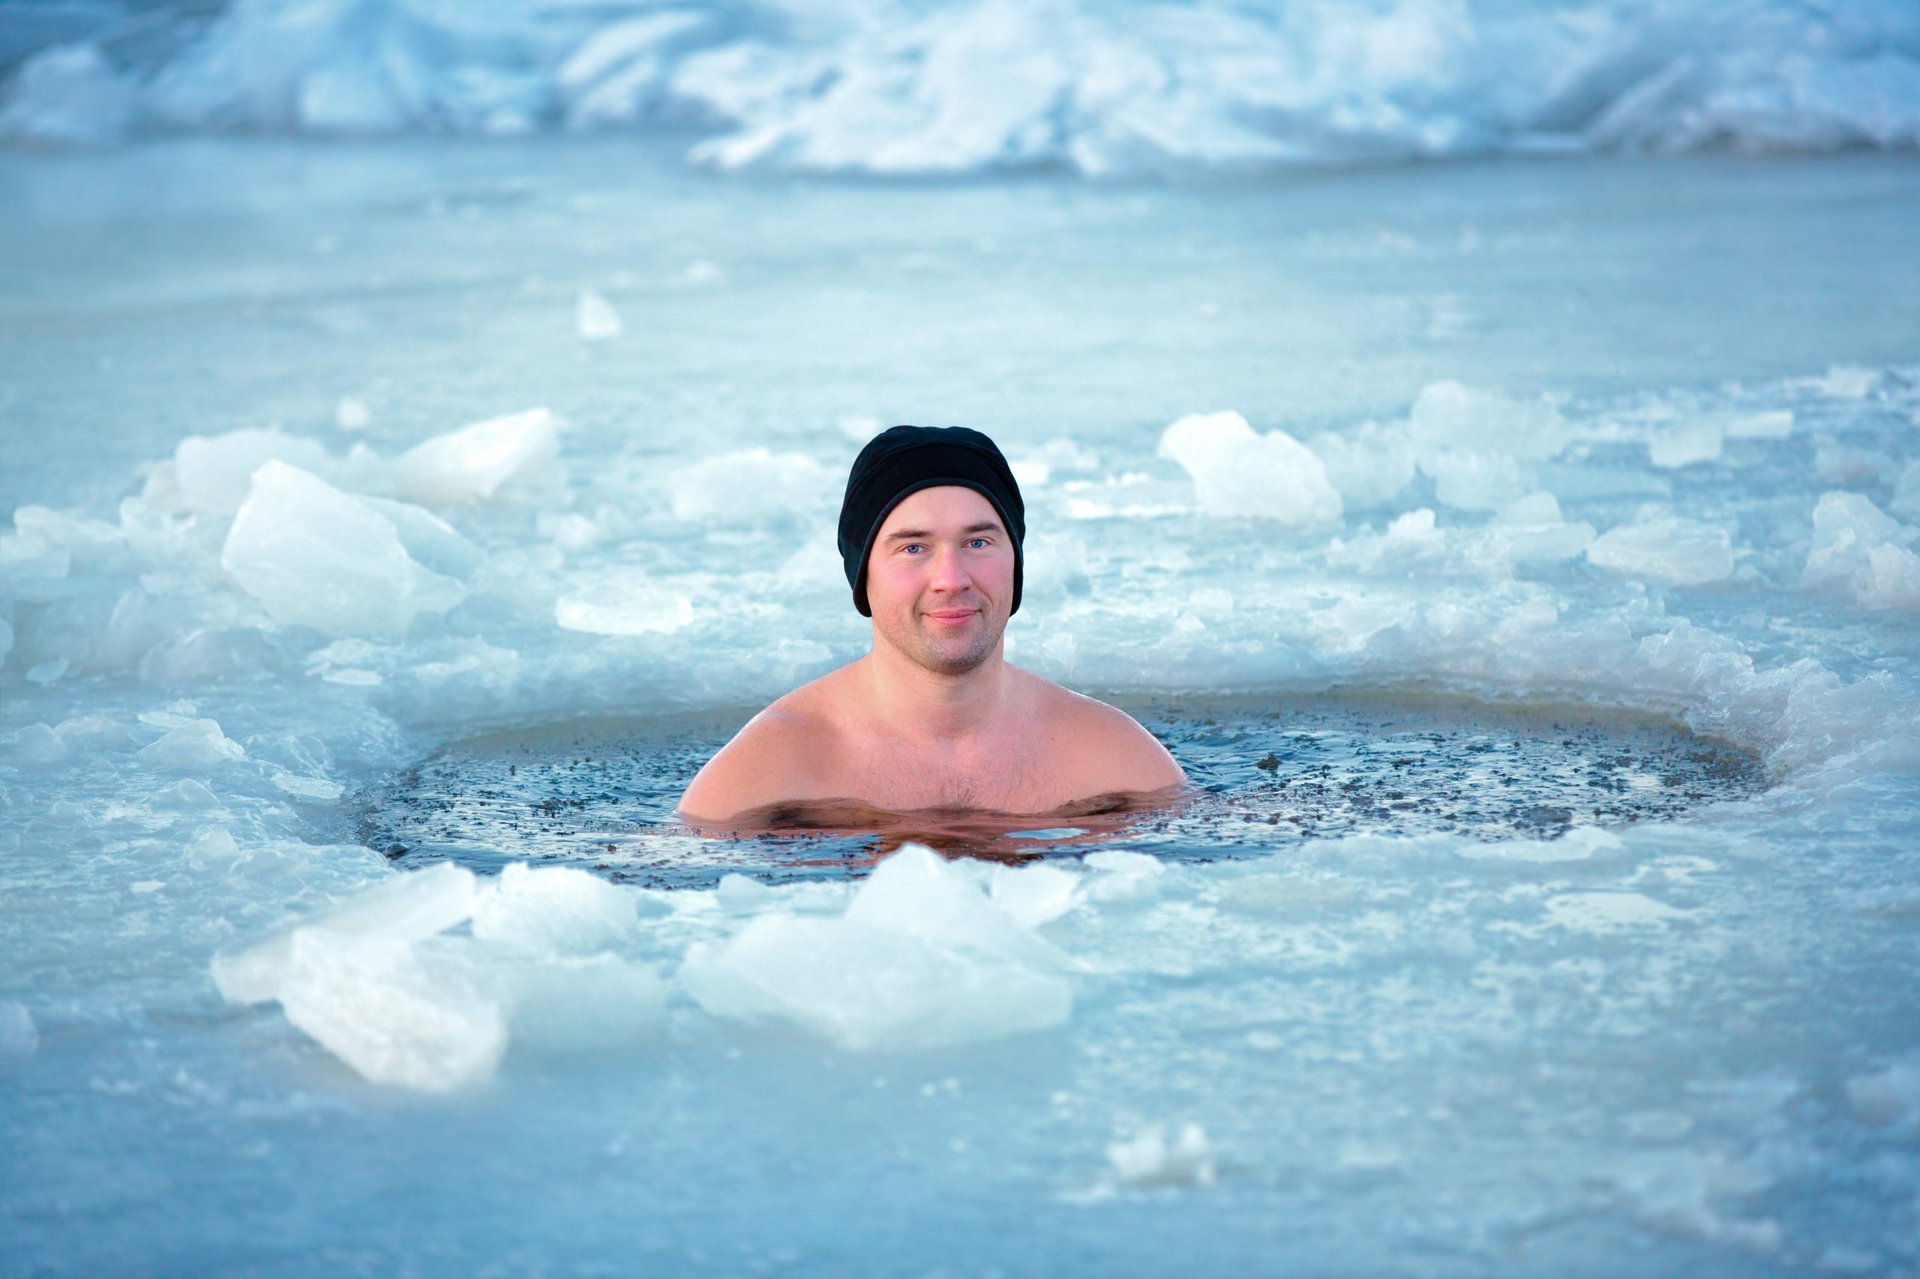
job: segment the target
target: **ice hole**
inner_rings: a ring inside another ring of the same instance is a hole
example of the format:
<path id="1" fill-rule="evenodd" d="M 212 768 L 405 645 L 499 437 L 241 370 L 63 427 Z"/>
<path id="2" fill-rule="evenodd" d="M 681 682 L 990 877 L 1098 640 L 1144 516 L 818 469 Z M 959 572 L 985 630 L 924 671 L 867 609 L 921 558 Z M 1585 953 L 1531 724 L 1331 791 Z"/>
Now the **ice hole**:
<path id="1" fill-rule="evenodd" d="M 1656 716 L 1588 707 L 1503 705 L 1377 694 L 1366 696 L 1169 697 L 1121 703 L 1164 741 L 1189 774 L 1190 792 L 1178 800 L 1056 818 L 968 813 L 882 814 L 827 805 L 794 805 L 774 815 L 775 831 L 700 838 L 676 822 L 672 811 L 688 781 L 749 713 L 713 711 L 647 719 L 540 726 L 455 740 L 414 766 L 361 791 L 343 809 L 352 837 L 406 866 L 451 861 L 488 872 L 518 861 L 581 867 L 615 880 L 659 888 L 712 888 L 730 873 L 772 883 L 857 876 L 906 841 L 1011 864 L 1131 849 L 1164 860 L 1204 861 L 1264 854 L 1304 840 L 1368 834 L 1462 834 L 1487 841 L 1556 839 L 1575 830 L 1681 818 L 1703 805 L 1754 796 L 1766 782 L 1754 755 Z"/>

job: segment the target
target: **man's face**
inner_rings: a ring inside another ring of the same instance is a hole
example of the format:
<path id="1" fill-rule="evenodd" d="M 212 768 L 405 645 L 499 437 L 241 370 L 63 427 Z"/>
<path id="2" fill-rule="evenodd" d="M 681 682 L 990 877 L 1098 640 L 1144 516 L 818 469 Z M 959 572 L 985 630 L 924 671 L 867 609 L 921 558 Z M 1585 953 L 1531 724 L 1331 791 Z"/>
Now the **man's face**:
<path id="1" fill-rule="evenodd" d="M 930 672 L 960 674 L 979 666 L 997 651 L 1009 614 L 1016 558 L 1012 539 L 991 503 L 974 489 L 945 485 L 914 492 L 889 513 L 873 546 L 867 568 L 867 595 L 877 638 Z"/>

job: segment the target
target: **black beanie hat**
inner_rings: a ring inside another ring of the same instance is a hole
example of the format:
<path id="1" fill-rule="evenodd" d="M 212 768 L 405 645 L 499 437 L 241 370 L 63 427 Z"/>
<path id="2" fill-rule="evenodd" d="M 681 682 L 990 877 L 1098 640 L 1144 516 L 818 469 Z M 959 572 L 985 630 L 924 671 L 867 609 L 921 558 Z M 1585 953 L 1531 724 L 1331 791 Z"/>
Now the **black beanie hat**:
<path id="1" fill-rule="evenodd" d="M 864 616 L 872 616 L 866 592 L 866 567 L 874 541 L 887 515 L 906 497 L 925 488 L 954 485 L 970 488 L 986 497 L 1008 529 L 1016 555 L 1010 616 L 1020 606 L 1023 576 L 1024 504 L 1008 463 L 992 440 L 982 433 L 963 427 L 939 428 L 899 425 L 882 432 L 867 444 L 853 462 L 838 523 L 838 543 L 857 610 Z"/>

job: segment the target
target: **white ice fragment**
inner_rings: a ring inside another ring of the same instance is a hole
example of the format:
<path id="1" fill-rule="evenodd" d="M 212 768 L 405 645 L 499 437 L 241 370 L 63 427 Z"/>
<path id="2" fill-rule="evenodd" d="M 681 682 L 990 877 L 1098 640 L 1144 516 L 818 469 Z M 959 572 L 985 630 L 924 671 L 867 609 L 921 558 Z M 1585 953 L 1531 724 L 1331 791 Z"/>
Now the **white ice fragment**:
<path id="1" fill-rule="evenodd" d="M 1725 424 L 1716 418 L 1701 416 L 1670 423 L 1660 428 L 1649 442 L 1649 458 L 1655 466 L 1671 469 L 1718 458 L 1722 452 L 1726 430 Z"/>
<path id="2" fill-rule="evenodd" d="M 63 657 L 55 657 L 29 667 L 24 673 L 24 677 L 28 682 L 38 685 L 47 685 L 58 681 L 68 671 L 70 663 Z"/>
<path id="3" fill-rule="evenodd" d="M 1731 536 L 1727 528 L 1679 517 L 1657 517 L 1615 527 L 1594 540 L 1585 553 L 1590 562 L 1603 569 L 1678 585 L 1700 585 L 1724 580 L 1732 574 L 1734 563 Z"/>
<path id="4" fill-rule="evenodd" d="M 1182 1126 L 1177 1135 L 1170 1140 L 1162 1127 L 1153 1126 L 1128 1139 L 1109 1143 L 1107 1153 L 1113 1179 L 1120 1185 L 1134 1188 L 1212 1185 L 1217 1179 L 1216 1159 L 1203 1127 L 1190 1123 Z"/>
<path id="5" fill-rule="evenodd" d="M 425 568 L 409 555 L 390 519 L 310 473 L 273 460 L 255 473 L 252 490 L 232 524 L 221 554 L 221 567 L 279 623 L 310 626 L 332 635 L 402 635 L 418 614 L 442 614 L 460 602 L 465 590 L 458 581 Z"/>
<path id="6" fill-rule="evenodd" d="M 151 766 L 204 770 L 222 763 L 244 758 L 246 752 L 240 744 L 225 736 L 217 722 L 211 719 L 195 719 L 172 728 L 165 735 L 136 752 L 136 758 Z"/>
<path id="7" fill-rule="evenodd" d="M 836 425 L 845 439 L 853 443 L 863 445 L 884 429 L 882 419 L 873 416 L 861 414 L 840 415 L 836 420 Z"/>
<path id="8" fill-rule="evenodd" d="M 1328 479 L 1341 495 L 1345 510 L 1378 507 L 1389 503 L 1413 480 L 1416 466 L 1412 438 L 1405 427 L 1367 422 L 1348 432 L 1322 432 L 1308 439 L 1307 444 L 1324 465 Z"/>
<path id="9" fill-rule="evenodd" d="M 796 453 L 774 453 L 762 446 L 707 458 L 671 472 L 668 478 L 673 516 L 678 519 L 746 522 L 811 510 L 829 500 L 837 486 L 835 475 L 813 457 Z"/>
<path id="10" fill-rule="evenodd" d="M 1072 998 L 1061 954 L 991 904 L 971 877 L 923 847 L 911 844 L 876 868 L 841 918 L 823 918 L 773 911 L 754 916 L 728 943 L 691 949 L 680 978 L 701 1006 L 718 1017 L 780 1019 L 853 1049 L 901 1049 L 983 1040 L 1058 1025 L 1070 1015 Z"/>
<path id="11" fill-rule="evenodd" d="M 472 872 L 451 863 L 438 863 L 418 871 L 399 873 L 319 914 L 261 940 L 220 951 L 212 961 L 212 975 L 223 997 L 230 1003 L 257 1003 L 277 999 L 291 958 L 293 938 L 301 932 L 319 932 L 352 941 L 403 947 L 441 932 L 473 917 L 477 892 Z"/>
<path id="12" fill-rule="evenodd" d="M 192 810 L 199 809 L 211 809 L 219 807 L 219 798 L 208 786 L 197 780 L 188 778 L 154 792 L 148 796 L 147 803 L 156 807 Z"/>
<path id="13" fill-rule="evenodd" d="M 1777 409 L 1737 415 L 1727 421 L 1725 429 L 1726 439 L 1753 439 L 1776 440 L 1789 438 L 1795 424 L 1795 415 L 1793 409 Z"/>
<path id="14" fill-rule="evenodd" d="M 369 1081 L 440 1093 L 480 1083 L 492 1074 L 505 1050 L 508 1035 L 503 1010 L 456 967 L 429 965 L 405 945 L 304 927 L 292 933 L 284 973 L 276 992 L 288 1019 Z"/>
<path id="15" fill-rule="evenodd" d="M 9 93 L 0 109 L 0 138 L 18 138 L 33 142 L 72 145 L 100 145 L 120 140 L 134 121 L 138 106 L 138 89 L 133 79 L 117 69 L 93 43 L 59 44 L 36 52 L 12 73 Z M 27 21 L 23 14 L 14 21 Z"/>
<path id="16" fill-rule="evenodd" d="M 1424 470 L 1429 459 L 1448 451 L 1497 454 L 1509 458 L 1540 460 L 1555 456 L 1571 442 L 1574 431 L 1555 406 L 1544 400 L 1525 401 L 1448 380 L 1429 384 L 1420 391 L 1410 411 L 1409 427 Z"/>
<path id="17" fill-rule="evenodd" d="M 486 941 L 504 943 L 524 950 L 555 955 L 585 955 L 615 947 L 631 940 L 636 920 L 634 895 L 599 877 L 571 867 L 533 868 L 517 861 L 506 866 L 495 883 L 477 897 L 473 920 L 473 935 Z"/>
<path id="18" fill-rule="evenodd" d="M 1830 397 L 1837 399 L 1857 400 L 1865 398 L 1878 380 L 1879 374 L 1873 369 L 1856 365 L 1835 365 L 1830 367 L 1818 384 L 1821 390 Z"/>
<path id="19" fill-rule="evenodd" d="M 1259 435 L 1238 412 L 1224 412 L 1183 416 L 1166 428 L 1159 445 L 1159 453 L 1178 462 L 1192 478 L 1200 511 L 1211 517 L 1264 519 L 1291 526 L 1306 526 L 1336 521 L 1342 513 L 1341 496 L 1330 482 L 1321 459 L 1284 431 L 1276 430 Z"/>
<path id="20" fill-rule="evenodd" d="M 696 614 L 690 599 L 634 570 L 599 575 L 561 596 L 554 605 L 555 622 L 562 629 L 584 633 L 623 636 L 674 632 L 692 623 Z"/>
<path id="21" fill-rule="evenodd" d="M 724 282 L 726 277 L 725 270 L 718 264 L 709 260 L 697 259 L 687 263 L 681 274 L 682 281 L 688 285 L 698 287 L 717 285 Z"/>
<path id="22" fill-rule="evenodd" d="M 336 402 L 334 418 L 337 428 L 345 432 L 357 432 L 365 430 L 371 423 L 371 410 L 364 400 L 353 397 L 342 397 Z"/>
<path id="23" fill-rule="evenodd" d="M 513 490 L 549 481 L 555 474 L 559 456 L 559 424 L 547 409 L 538 408 L 484 420 L 426 440 L 397 459 L 392 467 L 395 490 L 402 498 L 430 506 L 449 506 L 503 498 Z"/>
<path id="24" fill-rule="evenodd" d="M 1920 557 L 1910 547 L 1920 536 L 1920 530 L 1889 517 L 1864 495 L 1831 490 L 1821 496 L 1813 513 L 1813 538 L 1802 580 L 1807 585 L 1843 585 L 1860 604 L 1879 609 L 1920 608 Z"/>
<path id="25" fill-rule="evenodd" d="M 1493 510 L 1527 493 L 1534 483 L 1531 473 L 1521 461 L 1504 453 L 1455 448 L 1449 448 L 1422 455 L 1419 468 L 1435 481 L 1435 496 L 1442 504 L 1461 510 Z"/>
<path id="26" fill-rule="evenodd" d="M 1888 504 L 1888 510 L 1903 520 L 1920 522 L 1920 459 L 1916 459 L 1905 466 L 1896 480 L 1894 493 Z"/>
<path id="27" fill-rule="evenodd" d="M 465 578 L 482 564 L 484 557 L 478 549 L 452 526 L 426 509 L 411 503 L 373 496 L 362 496 L 358 499 L 370 509 L 390 521 L 403 546 L 412 558 L 434 572 L 456 578 Z"/>
<path id="28" fill-rule="evenodd" d="M 1920 1124 L 1920 1058 L 1895 1061 L 1884 1069 L 1852 1076 L 1846 1083 L 1847 1098 L 1856 1113 L 1869 1122 L 1877 1125 L 1914 1127 Z"/>
<path id="29" fill-rule="evenodd" d="M 1464 844 L 1458 854 L 1467 860 L 1536 863 L 1564 863 L 1595 860 L 1618 853 L 1626 847 L 1620 837 L 1599 827 L 1581 826 L 1570 830 L 1562 838 L 1547 840 L 1502 840 Z"/>
<path id="30" fill-rule="evenodd" d="M 326 802 L 338 799 L 344 792 L 344 787 L 339 783 L 323 778 L 300 775 L 280 768 L 272 773 L 271 780 L 276 788 L 297 798 Z"/>
<path id="31" fill-rule="evenodd" d="M 619 337 L 623 331 L 623 323 L 619 312 L 603 294 L 591 289 L 583 289 L 578 296 L 576 308 L 576 325 L 580 338 L 589 341 L 601 341 Z"/>
<path id="32" fill-rule="evenodd" d="M 287 433 L 276 428 L 238 430 L 215 437 L 190 436 L 178 443 L 174 459 L 175 482 L 180 500 L 190 510 L 200 514 L 233 515 L 250 493 L 254 475 L 268 461 L 280 461 L 313 473 L 325 473 L 331 465 L 327 451 L 319 442 Z"/>
<path id="33" fill-rule="evenodd" d="M 1559 894 L 1547 899 L 1544 905 L 1547 923 L 1575 932 L 1598 934 L 1662 927 L 1674 921 L 1689 918 L 1692 912 L 1675 908 L 1642 894 L 1626 891 L 1591 891 Z"/>
<path id="34" fill-rule="evenodd" d="M 0 1057 L 31 1057 L 38 1051 L 40 1036 L 29 1010 L 23 1005 L 13 1000 L 0 1000 Z"/>
<path id="35" fill-rule="evenodd" d="M 1755 1196 L 1774 1184 L 1769 1174 L 1721 1153 L 1683 1149 L 1648 1152 L 1624 1163 L 1612 1175 L 1616 1185 L 1642 1223 L 1655 1230 L 1766 1253 L 1777 1250 L 1780 1240 L 1780 1225 L 1772 1219 L 1740 1217 L 1728 1209 L 1727 1202 Z"/>
<path id="36" fill-rule="evenodd" d="M 1031 929 L 1064 915 L 1075 903 L 1080 877 L 1055 866 L 1037 865 L 1019 867 L 996 865 L 988 882 L 992 903 L 1021 926 Z"/>

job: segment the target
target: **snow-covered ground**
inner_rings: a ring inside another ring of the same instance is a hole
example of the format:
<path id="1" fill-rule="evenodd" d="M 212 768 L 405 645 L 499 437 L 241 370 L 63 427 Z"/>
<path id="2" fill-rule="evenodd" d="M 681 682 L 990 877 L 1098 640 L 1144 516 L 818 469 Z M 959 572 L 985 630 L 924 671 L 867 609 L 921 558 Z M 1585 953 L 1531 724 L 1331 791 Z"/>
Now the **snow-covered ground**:
<path id="1" fill-rule="evenodd" d="M 1906 155 L 1500 161 L 1136 186 L 1027 175 L 920 186 L 688 170 L 673 147 L 629 137 L 442 143 L 175 139 L 102 152 L 0 155 L 0 434 L 0 1027 L 0 1270 L 57 1273 L 589 1273 L 1905 1272 L 1920 1248 L 1916 644 L 1920 591 L 1920 173 Z M 866 434 L 896 419 L 987 428 L 1015 459 L 1031 509 L 1026 603 L 1010 631 L 1014 660 L 1093 692 L 1231 692 L 1287 704 L 1328 690 L 1665 714 L 1763 757 L 1771 788 L 1676 821 L 1532 840 L 1228 837 L 1213 864 L 1127 848 L 1014 870 L 905 852 L 864 881 L 649 892 L 563 868 L 395 873 L 375 851 L 331 840 L 344 796 L 462 735 L 592 716 L 740 712 L 863 648 L 829 536 L 843 469 Z"/>

